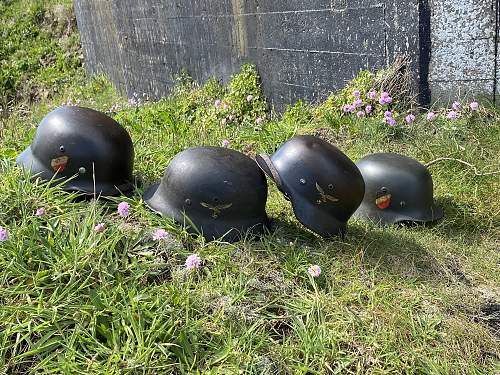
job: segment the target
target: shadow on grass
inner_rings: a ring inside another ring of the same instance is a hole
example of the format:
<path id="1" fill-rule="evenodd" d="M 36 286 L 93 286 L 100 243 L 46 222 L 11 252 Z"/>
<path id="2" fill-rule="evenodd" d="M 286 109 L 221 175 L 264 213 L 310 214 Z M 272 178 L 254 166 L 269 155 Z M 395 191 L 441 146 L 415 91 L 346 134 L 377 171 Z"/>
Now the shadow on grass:
<path id="1" fill-rule="evenodd" d="M 350 233 L 346 240 L 348 241 L 343 248 L 344 255 L 351 253 L 356 255 L 361 258 L 361 263 L 368 269 L 375 269 L 389 275 L 429 282 L 448 282 L 449 280 L 447 271 L 434 255 L 428 251 L 411 236 L 415 235 L 402 227 L 395 226 L 389 227 L 369 227 L 353 224 L 350 228 Z"/>
<path id="2" fill-rule="evenodd" d="M 451 198 L 440 198 L 437 203 L 444 208 L 444 218 L 442 219 L 433 226 L 433 231 L 442 237 L 451 240 L 459 240 L 468 244 L 477 243 L 489 229 L 487 219 L 482 220 L 472 215 L 474 208 L 472 207 L 468 208 L 461 206 Z"/>
<path id="3" fill-rule="evenodd" d="M 291 220 L 285 217 L 285 215 L 280 215 L 280 217 L 270 217 L 270 234 L 278 238 L 286 243 L 293 242 L 297 244 L 316 245 L 324 241 L 307 229 L 297 220 L 293 219 Z"/>
<path id="4" fill-rule="evenodd" d="M 378 273 L 404 278 L 436 283 L 449 283 L 451 275 L 455 273 L 417 242 L 414 237 L 416 233 L 398 226 L 378 227 L 355 221 L 350 223 L 347 234 L 342 238 L 322 239 L 302 227 L 299 223 L 280 218 L 274 218 L 272 226 L 274 230 L 273 235 L 284 245 L 294 242 L 294 249 L 290 252 L 306 251 L 324 254 L 332 259 L 336 259 L 349 267 L 362 267 L 365 272 L 377 270 Z M 281 255 L 285 258 L 294 255 L 289 252 Z M 273 241 L 272 237 L 268 239 Z"/>

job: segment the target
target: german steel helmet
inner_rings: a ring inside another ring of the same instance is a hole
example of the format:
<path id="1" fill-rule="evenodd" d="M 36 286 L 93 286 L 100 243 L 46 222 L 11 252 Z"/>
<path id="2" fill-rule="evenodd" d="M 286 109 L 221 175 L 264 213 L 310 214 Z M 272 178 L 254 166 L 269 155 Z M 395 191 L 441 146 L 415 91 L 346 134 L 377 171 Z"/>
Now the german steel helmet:
<path id="1" fill-rule="evenodd" d="M 133 188 L 132 181 L 132 176 L 134 153 L 132 141 L 126 130 L 114 120 L 102 113 L 91 109 L 73 106 L 63 106 L 52 111 L 42 120 L 37 129 L 36 134 L 31 144 L 16 160 L 17 164 L 29 170 L 33 174 L 45 180 L 74 177 L 63 184 L 64 190 L 81 192 L 87 194 L 116 195 L 129 191 Z"/>
<path id="2" fill-rule="evenodd" d="M 343 153 L 336 147 L 321 139 L 313 136 L 295 136 L 280 147 L 271 157 L 261 154 L 256 159 L 262 170 L 274 181 L 281 192 L 291 201 L 295 215 L 302 224 L 314 232 L 326 237 L 343 234 L 346 229 L 347 222 L 361 202 L 364 194 L 364 183 L 361 175 L 355 164 Z"/>
<path id="3" fill-rule="evenodd" d="M 412 158 L 393 153 L 376 153 L 367 156 L 358 161 L 357 165 L 361 172 L 365 181 L 366 189 L 363 201 L 355 215 L 382 224 L 392 224 L 400 222 L 430 222 L 443 217 L 443 210 L 435 204 L 433 197 L 433 183 L 431 175 L 426 167 Z"/>
<path id="4" fill-rule="evenodd" d="M 186 226 L 187 230 L 192 233 L 201 233 L 208 241 L 221 238 L 229 242 L 237 241 L 246 234 L 258 235 L 263 233 L 268 223 L 265 209 L 267 197 L 267 183 L 265 177 L 254 161 L 242 153 L 230 149 L 217 147 L 194 147 L 177 154 L 169 164 L 161 181 L 147 190 L 144 196 L 145 203 L 153 210 L 173 219 L 177 222 Z"/>

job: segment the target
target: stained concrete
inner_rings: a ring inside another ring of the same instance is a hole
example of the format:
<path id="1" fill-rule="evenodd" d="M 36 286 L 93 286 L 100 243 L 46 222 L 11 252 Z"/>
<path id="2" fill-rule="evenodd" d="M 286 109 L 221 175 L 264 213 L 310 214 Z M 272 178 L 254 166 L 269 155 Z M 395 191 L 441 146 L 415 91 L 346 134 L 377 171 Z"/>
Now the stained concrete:
<path id="1" fill-rule="evenodd" d="M 103 73 L 109 76 L 118 88 L 128 95 L 145 92 L 155 97 L 166 95 L 175 83 L 175 76 L 184 68 L 196 79 L 202 82 L 214 76 L 226 81 L 247 61 L 256 64 L 262 79 L 265 93 L 278 109 L 299 99 L 314 101 L 323 99 L 330 93 L 342 87 L 362 69 L 379 69 L 392 62 L 399 53 L 411 56 L 416 88 L 419 80 L 419 32 L 417 0 L 240 0 L 76 0 L 74 4 L 89 74 Z"/>
<path id="2" fill-rule="evenodd" d="M 342 87 L 362 69 L 378 69 L 388 65 L 399 55 L 406 54 L 410 57 L 415 90 L 425 104 L 436 98 L 451 98 L 467 89 L 478 94 L 493 96 L 499 71 L 496 57 L 498 0 L 190 0 L 75 0 L 74 4 L 89 74 L 103 73 L 109 76 L 116 86 L 128 96 L 145 92 L 154 97 L 166 95 L 175 83 L 175 78 L 184 68 L 198 81 L 203 82 L 215 76 L 226 82 L 246 61 L 256 64 L 261 75 L 265 93 L 277 110 L 299 99 L 318 101 Z"/>
<path id="3" fill-rule="evenodd" d="M 497 24 L 498 0 L 430 0 L 431 14 L 431 57 L 429 75 L 429 86 L 434 97 L 446 101 L 467 94 L 471 96 L 480 95 L 486 95 L 492 97 L 498 89 L 496 82 L 498 74 L 496 70 L 497 52 L 495 45 L 497 41 Z"/>

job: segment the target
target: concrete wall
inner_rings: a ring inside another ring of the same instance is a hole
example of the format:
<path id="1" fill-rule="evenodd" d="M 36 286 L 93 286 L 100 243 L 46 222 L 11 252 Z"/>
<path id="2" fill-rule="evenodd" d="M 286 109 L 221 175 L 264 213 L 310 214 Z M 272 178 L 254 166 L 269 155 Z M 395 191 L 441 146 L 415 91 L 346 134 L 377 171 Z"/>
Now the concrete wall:
<path id="1" fill-rule="evenodd" d="M 184 68 L 198 81 L 202 82 L 214 76 L 226 81 L 245 62 L 255 63 L 261 75 L 266 95 L 278 109 L 299 99 L 320 100 L 341 87 L 362 69 L 379 69 L 392 62 L 398 54 L 407 54 L 411 59 L 415 86 L 424 104 L 430 100 L 430 96 L 447 98 L 470 87 L 475 92 L 492 96 L 497 89 L 497 17 L 499 0 L 75 0 L 75 10 L 81 35 L 87 69 L 90 74 L 101 73 L 108 75 L 119 89 L 128 95 L 145 92 L 155 97 L 164 96 L 175 83 L 174 78 Z"/>
<path id="2" fill-rule="evenodd" d="M 467 93 L 472 95 L 483 94 L 492 97 L 500 91 L 496 82 L 498 77 L 497 60 L 498 4 L 498 0 L 430 0 L 431 16 L 431 56 L 429 76 L 430 89 L 434 97 L 440 97 L 445 100 Z"/>
<path id="3" fill-rule="evenodd" d="M 261 75 L 266 95 L 277 108 L 302 98 L 312 101 L 323 99 L 331 92 L 342 87 L 362 69 L 378 69 L 393 61 L 396 55 L 405 53 L 411 55 L 416 82 L 418 81 L 419 45 L 418 0 L 154 0 L 75 0 L 75 9 L 89 73 L 106 73 L 121 90 L 129 95 L 145 92 L 158 97 L 166 94 L 174 83 L 174 78 L 184 67 L 199 82 L 214 76 L 226 80 L 245 62 L 255 63 Z"/>

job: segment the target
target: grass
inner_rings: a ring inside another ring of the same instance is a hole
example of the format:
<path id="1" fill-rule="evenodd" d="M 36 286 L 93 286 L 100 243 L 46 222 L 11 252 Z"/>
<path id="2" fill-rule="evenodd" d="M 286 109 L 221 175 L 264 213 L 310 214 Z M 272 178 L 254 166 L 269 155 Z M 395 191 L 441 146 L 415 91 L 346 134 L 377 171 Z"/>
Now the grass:
<path id="1" fill-rule="evenodd" d="M 445 219 L 431 226 L 381 228 L 352 219 L 346 239 L 323 240 L 299 225 L 288 203 L 271 183 L 267 214 L 273 219 L 273 232 L 260 240 L 228 244 L 189 237 L 181 228 L 149 211 L 140 199 L 145 186 L 159 178 L 174 155 L 189 146 L 204 144 L 220 145 L 223 139 L 230 140 L 230 146 L 252 156 L 258 152 L 270 152 L 294 134 L 315 134 L 336 144 L 355 161 L 370 152 L 389 151 L 404 153 L 426 163 L 441 157 L 459 158 L 475 165 L 483 173 L 500 169 L 500 114 L 484 102 L 478 114 L 465 113 L 458 121 L 447 121 L 443 115 L 430 124 L 419 116 L 417 123 L 391 128 L 382 123 L 380 107 L 371 118 L 361 119 L 340 113 L 354 87 L 365 90 L 376 84 L 377 76 L 363 72 L 347 89 L 314 108 L 299 101 L 282 116 L 268 112 L 253 67 L 244 67 L 227 88 L 214 81 L 200 87 L 183 76 L 173 95 L 158 102 L 127 103 L 102 76 L 80 86 L 81 68 L 64 72 L 66 84 L 34 103 L 24 96 L 10 102 L 8 114 L 0 119 L 0 225 L 9 231 L 9 240 L 0 244 L 0 373 L 135 374 L 180 373 L 227 374 L 493 374 L 500 371 L 499 310 L 500 298 L 499 175 L 476 176 L 471 168 L 456 162 L 441 162 L 431 166 L 438 202 L 445 208 Z M 14 165 L 14 157 L 30 143 L 36 125 L 46 113 L 69 99 L 108 112 L 130 131 L 136 149 L 135 172 L 139 183 L 132 197 L 84 202 L 54 186 L 31 180 Z M 204 266 L 196 272 L 186 272 L 183 265 L 187 255 L 199 253 Z M 131 215 L 124 219 L 116 214 L 116 205 L 124 199 L 131 204 Z M 151 233 L 161 227 L 172 233 L 168 241 L 154 242 Z M 306 271 L 311 264 L 321 265 L 321 277 L 311 280 Z M 230 108 L 216 111 L 213 102 L 221 98 Z M 406 113 L 403 106 L 396 105 L 399 124 Z M 104 233 L 94 233 L 95 224 L 106 223 Z M 33 215 L 38 207 L 46 208 L 46 216 Z"/>
<path id="2" fill-rule="evenodd" d="M 79 36 L 76 30 L 76 21 L 71 8 L 71 0 L 5 0 L 0 2 L 0 91 L 3 95 L 0 99 L 0 113 L 8 111 L 12 104 L 22 101 L 27 101 L 31 102 L 49 98 L 56 93 L 61 93 L 77 79 L 81 81 L 83 77 L 82 64 L 82 55 L 79 45 Z"/>

